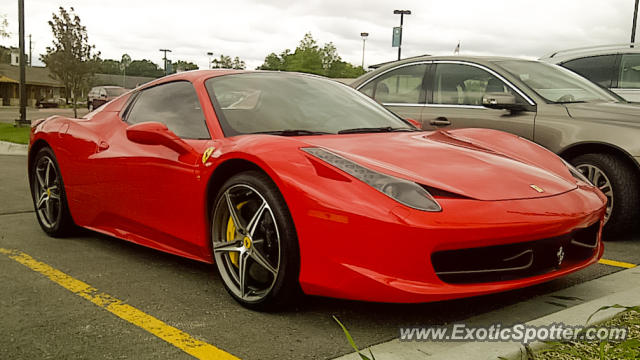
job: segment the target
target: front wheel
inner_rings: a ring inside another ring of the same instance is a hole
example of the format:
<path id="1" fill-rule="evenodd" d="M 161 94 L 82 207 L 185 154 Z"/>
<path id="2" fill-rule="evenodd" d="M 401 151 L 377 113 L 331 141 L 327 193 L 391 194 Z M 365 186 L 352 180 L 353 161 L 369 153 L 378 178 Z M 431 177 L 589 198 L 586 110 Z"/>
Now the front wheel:
<path id="1" fill-rule="evenodd" d="M 215 200 L 211 218 L 212 248 L 215 262 L 224 285 L 233 298 L 247 308 L 258 310 L 275 310 L 291 303 L 299 293 L 299 247 L 293 222 L 287 206 L 277 187 L 265 174 L 255 171 L 247 171 L 231 177 L 222 187 Z"/>
<path id="2" fill-rule="evenodd" d="M 590 181 L 604 193 L 607 198 L 607 205 L 604 230 L 607 239 L 627 233 L 633 230 L 639 218 L 640 187 L 633 168 L 627 163 L 614 155 L 598 153 L 589 153 L 572 158 L 571 163 Z"/>
<path id="3" fill-rule="evenodd" d="M 53 152 L 50 148 L 44 147 L 37 152 L 31 170 L 31 189 L 32 197 L 37 218 L 42 229 L 50 236 L 57 237 L 68 235 L 74 227 L 74 224 L 69 211 L 63 182 L 59 167 Z"/>

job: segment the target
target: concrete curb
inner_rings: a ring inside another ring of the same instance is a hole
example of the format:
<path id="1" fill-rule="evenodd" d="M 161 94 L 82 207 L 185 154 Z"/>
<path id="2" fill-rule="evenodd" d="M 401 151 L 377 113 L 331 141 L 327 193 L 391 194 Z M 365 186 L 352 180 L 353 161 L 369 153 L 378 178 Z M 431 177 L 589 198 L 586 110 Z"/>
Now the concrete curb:
<path id="1" fill-rule="evenodd" d="M 514 324 L 523 323 L 534 326 L 548 325 L 555 323 L 584 326 L 588 317 L 603 306 L 618 304 L 628 306 L 640 305 L 640 268 L 632 268 L 580 284 L 549 294 L 533 298 L 529 300 L 458 322 L 471 326 L 476 326 L 500 323 L 505 324 Z M 499 358 L 514 360 L 522 360 L 527 359 L 524 347 L 518 342 L 441 342 L 419 341 L 400 341 L 396 338 L 388 342 L 372 346 L 371 349 L 376 359 L 383 360 L 432 359 L 488 359 L 495 360 Z M 623 310 L 617 309 L 609 309 L 595 314 L 589 324 L 595 324 L 607 321 Z M 527 309 L 550 307 L 548 314 L 529 321 L 526 320 Z M 340 360 L 360 360 L 356 354 L 352 353 L 336 358 Z M 529 345 L 534 350 L 545 348 L 545 343 L 535 342 Z M 363 354 L 368 355 L 370 349 L 366 349 Z M 557 307 L 558 303 L 567 308 Z M 579 303 L 585 298 L 590 300 Z"/>
<path id="2" fill-rule="evenodd" d="M 10 142 L 0 141 L 0 155 L 27 155 L 28 147 L 27 145 L 21 144 L 12 143 Z"/>

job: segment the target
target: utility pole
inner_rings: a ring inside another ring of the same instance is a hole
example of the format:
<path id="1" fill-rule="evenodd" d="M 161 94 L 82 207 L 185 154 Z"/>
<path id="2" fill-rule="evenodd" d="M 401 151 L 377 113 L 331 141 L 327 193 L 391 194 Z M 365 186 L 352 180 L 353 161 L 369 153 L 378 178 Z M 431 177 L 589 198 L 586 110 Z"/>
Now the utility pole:
<path id="1" fill-rule="evenodd" d="M 165 77 L 167 74 L 167 52 L 173 52 L 169 49 L 160 49 L 159 51 L 164 53 L 164 58 L 163 56 L 164 64 L 164 69 Z"/>
<path id="2" fill-rule="evenodd" d="M 362 56 L 362 65 L 361 65 L 364 70 L 365 47 L 366 38 L 369 36 L 369 33 L 365 32 L 361 32 L 360 36 L 361 36 L 363 41 Z"/>
<path id="3" fill-rule="evenodd" d="M 399 36 L 398 55 L 398 60 L 402 59 L 401 58 L 401 51 L 402 37 L 403 17 L 406 13 L 406 15 L 411 15 L 411 11 L 409 10 L 394 10 L 394 14 L 399 14 L 401 15 L 400 22 L 400 32 Z"/>
<path id="4" fill-rule="evenodd" d="M 635 38 L 636 28 L 637 18 L 638 10 L 639 0 L 635 0 L 635 4 L 634 11 L 632 26 L 631 39 L 631 48 L 635 47 L 634 46 L 633 43 L 635 42 Z"/>
<path id="5" fill-rule="evenodd" d="M 26 84 L 25 77 L 26 79 L 25 68 L 26 61 L 25 56 L 25 44 L 24 33 L 25 29 L 24 22 L 25 21 L 24 14 L 24 0 L 18 0 L 19 24 L 19 47 L 20 55 L 19 53 L 20 77 L 19 87 L 20 97 L 19 101 L 20 103 L 20 116 L 19 123 L 22 124 L 26 123 Z"/>
<path id="6" fill-rule="evenodd" d="M 29 51 L 28 64 L 30 68 L 32 65 L 32 34 L 29 34 Z"/>

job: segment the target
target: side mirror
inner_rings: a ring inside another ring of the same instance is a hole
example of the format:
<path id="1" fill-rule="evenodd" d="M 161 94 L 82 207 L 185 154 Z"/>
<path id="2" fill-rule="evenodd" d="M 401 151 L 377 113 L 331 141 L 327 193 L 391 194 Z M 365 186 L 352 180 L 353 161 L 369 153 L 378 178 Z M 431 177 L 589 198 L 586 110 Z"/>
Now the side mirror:
<path id="1" fill-rule="evenodd" d="M 126 130 L 126 134 L 128 139 L 133 142 L 146 145 L 161 145 L 171 149 L 182 155 L 189 153 L 194 152 L 194 149 L 180 138 L 174 133 L 168 129 L 166 125 L 158 122 L 144 122 L 128 126 Z"/>
<path id="2" fill-rule="evenodd" d="M 489 92 L 484 94 L 482 98 L 482 102 L 483 106 L 494 109 L 520 110 L 523 108 L 521 104 L 517 104 L 515 96 L 511 94 L 500 92 Z"/>

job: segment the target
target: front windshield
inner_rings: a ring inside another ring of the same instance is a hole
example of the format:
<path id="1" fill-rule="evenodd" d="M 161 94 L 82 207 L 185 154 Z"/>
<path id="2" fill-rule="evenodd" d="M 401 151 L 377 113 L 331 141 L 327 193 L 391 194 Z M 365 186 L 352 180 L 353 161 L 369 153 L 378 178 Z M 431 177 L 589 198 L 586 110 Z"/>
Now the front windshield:
<path id="1" fill-rule="evenodd" d="M 496 62 L 497 64 L 505 69 L 519 79 L 540 96 L 550 102 L 557 103 L 590 102 L 596 102 L 600 101 L 609 102 L 619 102 L 618 98 L 584 78 L 562 67 L 537 61 L 509 60 Z"/>
<path id="2" fill-rule="evenodd" d="M 334 81 L 315 76 L 287 73 L 257 72 L 225 75 L 208 79 L 206 86 L 218 113 L 222 112 L 223 116 L 219 116 L 221 125 L 226 136 L 254 133 L 264 133 L 289 131 L 290 134 L 308 134 L 337 133 L 355 129 L 382 128 L 392 130 L 413 130 L 409 124 L 400 119 L 372 100 L 353 89 Z"/>

